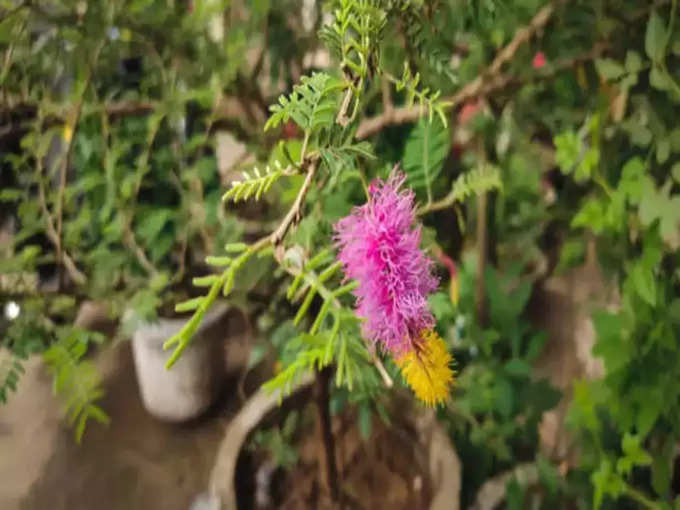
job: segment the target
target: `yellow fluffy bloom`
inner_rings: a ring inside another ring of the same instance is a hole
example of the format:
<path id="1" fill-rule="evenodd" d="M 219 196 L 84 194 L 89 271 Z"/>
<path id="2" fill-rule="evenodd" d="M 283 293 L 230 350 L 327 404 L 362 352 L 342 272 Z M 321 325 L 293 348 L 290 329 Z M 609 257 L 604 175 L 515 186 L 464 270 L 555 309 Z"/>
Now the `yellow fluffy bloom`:
<path id="1" fill-rule="evenodd" d="M 422 332 L 418 347 L 395 361 L 401 371 L 403 376 L 418 398 L 429 406 L 435 406 L 444 402 L 449 395 L 451 387 L 454 381 L 454 372 L 451 367 L 452 358 L 448 351 L 444 342 L 434 330 Z"/>

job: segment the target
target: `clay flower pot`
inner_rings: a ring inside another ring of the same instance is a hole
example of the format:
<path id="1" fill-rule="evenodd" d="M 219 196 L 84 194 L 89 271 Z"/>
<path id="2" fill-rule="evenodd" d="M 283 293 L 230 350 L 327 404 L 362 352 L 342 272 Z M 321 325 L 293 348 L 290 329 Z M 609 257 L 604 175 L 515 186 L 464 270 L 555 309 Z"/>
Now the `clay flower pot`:
<path id="1" fill-rule="evenodd" d="M 184 326 L 186 319 L 172 318 L 162 318 L 152 323 L 144 323 L 134 331 L 132 343 L 135 368 L 143 405 L 150 414 L 161 420 L 171 422 L 183 422 L 198 417 L 212 405 L 216 398 L 223 378 L 225 365 L 224 342 L 226 328 L 224 324 L 226 305 L 217 305 L 206 316 L 192 341 L 175 364 L 169 370 L 164 367 L 173 350 L 162 349 L 164 342 Z"/>

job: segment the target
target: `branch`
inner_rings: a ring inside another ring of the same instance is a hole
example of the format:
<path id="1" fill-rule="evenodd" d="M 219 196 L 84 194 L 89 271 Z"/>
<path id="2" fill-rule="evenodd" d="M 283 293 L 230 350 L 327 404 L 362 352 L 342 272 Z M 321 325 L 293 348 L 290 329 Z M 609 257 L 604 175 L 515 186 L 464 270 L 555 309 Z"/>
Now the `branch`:
<path id="1" fill-rule="evenodd" d="M 334 437 L 332 431 L 332 426 L 329 405 L 330 399 L 329 388 L 332 372 L 332 368 L 328 366 L 320 370 L 315 372 L 315 385 L 316 421 L 317 433 L 323 446 L 323 450 L 322 455 L 319 455 L 319 465 L 320 477 L 324 490 L 329 495 L 332 502 L 337 504 L 339 500 L 339 486 L 337 460 Z"/>
<path id="2" fill-rule="evenodd" d="M 141 266 L 151 275 L 156 275 L 158 271 L 151 261 L 148 258 L 143 250 L 136 241 L 135 237 L 129 222 L 124 225 L 124 231 L 123 241 L 127 248 L 133 252 Z"/>
<path id="3" fill-rule="evenodd" d="M 81 116 L 86 92 L 89 87 L 99 55 L 105 44 L 105 38 L 97 44 L 84 82 L 82 91 L 78 100 L 74 107 L 71 117 L 66 124 L 67 128 L 71 129 L 64 155 L 61 162 L 56 210 L 57 223 L 56 228 L 56 237 L 57 261 L 61 266 L 61 262 L 63 255 L 62 240 L 63 213 L 67 176 L 67 172 L 71 164 L 72 156 L 76 133 Z M 60 270 L 59 275 L 59 284 L 61 288 L 63 278 Z"/>
<path id="4" fill-rule="evenodd" d="M 301 219 L 302 215 L 302 208 L 306 195 L 310 188 L 318 166 L 318 159 L 314 158 L 307 164 L 309 165 L 305 179 L 291 208 L 275 231 L 269 236 L 271 244 L 275 247 L 279 246 L 283 240 L 291 226 L 298 223 Z"/>
<path id="5" fill-rule="evenodd" d="M 448 103 L 447 108 L 452 108 L 477 96 L 485 95 L 492 91 L 503 87 L 513 79 L 509 76 L 500 74 L 502 66 L 513 58 L 519 47 L 547 24 L 559 3 L 567 0 L 557 0 L 540 9 L 527 25 L 517 31 L 513 39 L 496 56 L 488 68 L 455 94 L 447 98 L 443 98 L 442 102 Z M 363 120 L 359 125 L 356 135 L 356 139 L 363 139 L 382 130 L 386 126 L 415 121 L 424 114 L 424 110 L 419 104 L 408 107 L 404 107 L 388 110 L 375 117 Z"/>
<path id="6" fill-rule="evenodd" d="M 37 157 L 38 163 L 38 172 L 39 176 L 38 183 L 38 196 L 41 209 L 45 217 L 46 225 L 46 234 L 51 243 L 57 248 L 60 244 L 60 238 L 54 226 L 54 221 L 47 208 L 46 199 L 43 185 L 40 179 L 42 172 L 42 165 Z M 72 280 L 78 285 L 84 285 L 87 280 L 85 275 L 77 267 L 73 260 L 65 250 L 62 250 L 61 262 L 69 274 Z"/>
<path id="7" fill-rule="evenodd" d="M 534 485 L 538 479 L 538 470 L 536 466 L 532 461 L 527 463 L 519 464 L 513 469 L 503 472 L 496 476 L 487 480 L 479 489 L 475 498 L 475 502 L 469 507 L 469 510 L 492 510 L 498 507 L 504 500 L 506 496 L 506 485 L 511 479 L 515 479 L 522 485 Z"/>
<path id="8" fill-rule="evenodd" d="M 144 115 L 153 111 L 154 111 L 157 106 L 154 102 L 148 101 L 120 101 L 122 102 L 111 103 L 106 105 L 105 108 L 106 113 L 110 116 L 127 116 Z"/>

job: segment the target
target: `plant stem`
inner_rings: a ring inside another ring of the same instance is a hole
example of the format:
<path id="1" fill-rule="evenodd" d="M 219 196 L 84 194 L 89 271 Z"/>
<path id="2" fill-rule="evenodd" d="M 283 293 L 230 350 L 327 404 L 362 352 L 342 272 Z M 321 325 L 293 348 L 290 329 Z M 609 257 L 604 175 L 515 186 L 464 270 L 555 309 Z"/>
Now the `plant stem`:
<path id="1" fill-rule="evenodd" d="M 337 503 L 339 499 L 338 474 L 336 459 L 334 440 L 331 427 L 331 420 L 329 406 L 330 401 L 329 394 L 329 385 L 331 377 L 331 367 L 328 366 L 315 373 L 315 400 L 317 412 L 317 431 L 323 446 L 323 451 L 319 457 L 320 477 L 325 490 L 330 497 L 332 502 Z"/>
<path id="2" fill-rule="evenodd" d="M 503 49 L 499 51 L 490 65 L 473 80 L 460 89 L 457 93 L 441 100 L 449 104 L 449 109 L 461 104 L 471 98 L 483 94 L 487 88 L 493 89 L 503 86 L 508 78 L 501 75 L 502 66 L 511 60 L 521 45 L 529 40 L 533 35 L 542 30 L 551 18 L 557 6 L 566 0 L 556 0 L 538 10 L 529 23 L 517 31 L 512 39 Z M 415 121 L 423 115 L 423 110 L 418 104 L 413 106 L 396 108 L 386 111 L 375 117 L 364 119 L 357 129 L 356 138 L 360 140 L 378 132 L 388 125 L 399 124 Z M 396 83 L 396 78 L 384 73 L 385 78 Z"/>
<path id="3" fill-rule="evenodd" d="M 306 177 L 293 205 L 276 230 L 269 237 L 273 246 L 278 246 L 286 235 L 290 227 L 300 221 L 302 214 L 302 209 L 306 195 L 310 188 L 317 170 L 318 164 L 318 160 L 314 159 L 309 164 Z"/>
<path id="4" fill-rule="evenodd" d="M 487 193 L 483 192 L 478 196 L 477 203 L 477 247 L 478 251 L 477 270 L 476 312 L 478 323 L 483 327 L 486 322 L 485 274 L 487 257 L 488 232 L 487 231 Z"/>
<path id="5" fill-rule="evenodd" d="M 658 510 L 661 506 L 656 502 L 647 497 L 646 495 L 637 489 L 629 485 L 627 485 L 625 489 L 625 494 L 646 508 L 654 510 Z"/>

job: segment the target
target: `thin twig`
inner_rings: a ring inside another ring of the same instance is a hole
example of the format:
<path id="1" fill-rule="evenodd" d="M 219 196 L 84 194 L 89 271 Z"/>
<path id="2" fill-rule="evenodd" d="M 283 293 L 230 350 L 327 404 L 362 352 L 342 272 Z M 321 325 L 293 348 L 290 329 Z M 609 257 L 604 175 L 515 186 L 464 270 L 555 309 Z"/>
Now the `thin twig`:
<path id="1" fill-rule="evenodd" d="M 475 299 L 477 320 L 480 325 L 484 326 L 486 322 L 486 302 L 485 275 L 487 259 L 488 232 L 487 223 L 487 192 L 483 192 L 478 196 L 477 209 L 477 284 Z"/>
<path id="2" fill-rule="evenodd" d="M 56 209 L 56 233 L 57 237 L 56 252 L 57 260 L 60 268 L 62 267 L 61 263 L 63 250 L 62 241 L 63 215 L 65 192 L 67 181 L 67 172 L 71 164 L 72 154 L 79 122 L 82 113 L 82 109 L 85 99 L 85 95 L 89 87 L 99 55 L 105 44 L 105 38 L 97 44 L 84 81 L 82 92 L 67 123 L 70 133 L 65 152 L 61 161 Z M 60 269 L 59 274 L 59 286 L 61 287 L 63 283 L 63 275 Z"/>
<path id="3" fill-rule="evenodd" d="M 511 60 L 520 46 L 545 26 L 550 19 L 558 4 L 566 0 L 559 0 L 542 7 L 526 26 L 519 29 L 513 38 L 496 56 L 488 68 L 481 73 L 473 80 L 452 96 L 441 100 L 448 104 L 447 108 L 452 108 L 474 97 L 486 94 L 493 90 L 501 88 L 512 79 L 507 76 L 500 76 L 500 72 L 504 64 Z M 386 111 L 375 117 L 363 120 L 358 127 L 356 135 L 357 139 L 363 139 L 382 130 L 386 126 L 415 121 L 423 115 L 424 109 L 417 105 L 409 106 Z"/>
<path id="4" fill-rule="evenodd" d="M 475 299 L 476 297 L 476 314 L 478 323 L 483 327 L 486 325 L 487 314 L 485 276 L 488 254 L 488 193 L 485 191 L 477 196 L 477 230 L 476 234 L 477 238 L 477 285 Z M 477 137 L 477 150 L 478 158 L 482 163 L 486 160 L 486 156 L 483 138 Z"/>
<path id="5" fill-rule="evenodd" d="M 598 43 L 589 51 L 575 57 L 568 58 L 558 62 L 553 65 L 543 73 L 536 77 L 538 79 L 545 79 L 553 76 L 560 71 L 571 68 L 579 63 L 593 60 L 601 55 L 609 46 L 604 43 Z M 446 209 L 453 206 L 460 198 L 458 190 L 452 188 L 447 195 L 431 203 L 422 205 L 417 211 L 417 215 L 422 216 L 434 212 Z M 507 75 L 499 76 L 499 82 L 506 84 L 513 82 L 521 83 L 521 80 L 515 80 L 511 77 Z"/>
<path id="6" fill-rule="evenodd" d="M 376 355 L 372 355 L 372 362 L 375 366 L 382 379 L 386 387 L 389 389 L 393 387 L 393 381 L 383 365 L 381 359 Z"/>
<path id="7" fill-rule="evenodd" d="M 310 188 L 318 166 L 318 159 L 314 158 L 309 162 L 306 176 L 293 205 L 280 224 L 277 228 L 270 236 L 271 242 L 275 247 L 281 244 L 291 226 L 298 223 L 301 219 L 302 215 L 302 208 L 306 195 Z"/>
<path id="8" fill-rule="evenodd" d="M 41 158 L 36 158 L 38 169 L 38 199 L 42 212 L 45 217 L 46 227 L 46 234 L 51 243 L 57 248 L 60 240 L 54 225 L 54 221 L 47 207 L 46 197 L 42 180 L 42 167 Z M 69 274 L 72 280 L 78 285 L 85 285 L 87 278 L 77 267 L 73 260 L 67 252 L 63 249 L 62 253 L 61 262 Z"/>
<path id="9" fill-rule="evenodd" d="M 389 80 L 384 76 L 381 81 L 381 93 L 383 108 L 383 112 L 391 112 L 394 108 L 391 93 L 391 89 Z"/>

